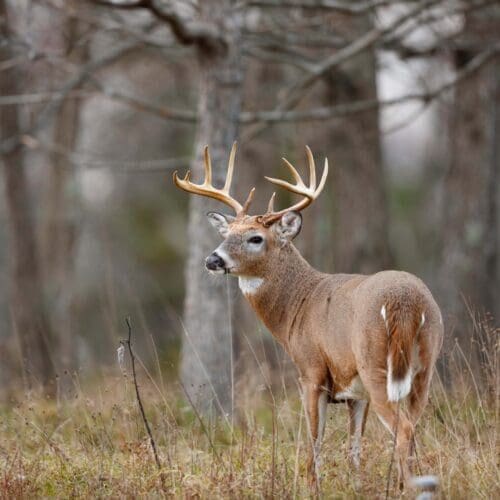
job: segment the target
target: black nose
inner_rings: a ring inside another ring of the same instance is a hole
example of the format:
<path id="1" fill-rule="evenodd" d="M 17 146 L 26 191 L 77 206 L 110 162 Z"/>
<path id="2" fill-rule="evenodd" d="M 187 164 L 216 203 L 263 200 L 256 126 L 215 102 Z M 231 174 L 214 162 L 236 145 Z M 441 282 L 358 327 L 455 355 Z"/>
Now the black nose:
<path id="1" fill-rule="evenodd" d="M 205 262 L 207 270 L 212 270 L 214 271 L 220 269 L 224 269 L 225 267 L 225 263 L 223 259 L 215 252 L 212 253 L 212 254 L 207 257 Z"/>

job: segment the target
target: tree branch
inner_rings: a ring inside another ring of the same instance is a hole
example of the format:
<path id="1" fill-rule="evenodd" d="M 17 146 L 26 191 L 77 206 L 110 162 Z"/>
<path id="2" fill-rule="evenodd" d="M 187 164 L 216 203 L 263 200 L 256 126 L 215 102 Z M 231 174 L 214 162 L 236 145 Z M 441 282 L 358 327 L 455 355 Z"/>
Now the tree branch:
<path id="1" fill-rule="evenodd" d="M 383 100 L 373 99 L 343 104 L 327 107 L 320 107 L 303 111 L 293 111 L 275 110 L 259 112 L 243 112 L 240 116 L 240 123 L 247 125 L 259 122 L 270 123 L 297 121 L 321 121 L 333 119 L 338 117 L 367 111 L 382 107 L 389 107 L 412 101 L 422 101 L 427 103 L 437 98 L 473 74 L 492 58 L 500 54 L 500 44 L 480 53 L 474 57 L 457 73 L 453 79 L 430 91 L 410 93 L 396 98 Z"/>
<path id="2" fill-rule="evenodd" d="M 114 0 L 88 0 L 95 4 L 125 10 L 145 9 L 149 11 L 158 19 L 169 25 L 173 33 L 179 42 L 185 45 L 196 45 L 200 48 L 214 52 L 219 52 L 225 50 L 227 46 L 227 42 L 219 29 L 214 24 L 198 21 L 185 19 L 180 16 L 172 6 L 157 6 L 154 0 L 136 0 L 129 2 L 125 2 Z"/>
<path id="3" fill-rule="evenodd" d="M 21 138 L 21 142 L 27 147 L 31 149 L 38 149 L 62 156 L 70 164 L 85 167 L 89 170 L 100 169 L 105 169 L 118 174 L 127 173 L 149 173 L 164 172 L 168 170 L 188 168 L 192 159 L 189 157 L 183 157 L 163 159 L 137 160 L 98 159 L 90 156 L 86 153 L 75 152 L 70 150 L 59 144 L 42 140 L 32 136 L 25 135 Z"/>
<path id="4" fill-rule="evenodd" d="M 388 34 L 394 31 L 403 25 L 409 20 L 414 18 L 433 4 L 437 3 L 440 0 L 423 0 L 390 23 L 385 27 L 376 27 L 371 30 L 345 47 L 335 53 L 317 66 L 315 70 L 291 87 L 280 104 L 280 109 L 292 107 L 301 99 L 303 93 L 319 78 L 336 67 L 371 47 Z"/>
<path id="5" fill-rule="evenodd" d="M 124 93 L 106 86 L 96 79 L 92 79 L 92 83 L 101 91 L 103 95 L 113 100 L 127 105 L 139 111 L 146 112 L 157 116 L 163 119 L 174 120 L 190 123 L 195 122 L 197 118 L 195 112 L 172 108 L 156 103 L 147 100 L 133 95 Z"/>
<path id="6" fill-rule="evenodd" d="M 69 79 L 63 87 L 58 92 L 58 96 L 46 104 L 38 114 L 35 123 L 30 127 L 21 132 L 21 136 L 27 134 L 31 134 L 38 130 L 57 109 L 61 102 L 73 91 L 91 77 L 92 73 L 105 66 L 112 63 L 124 54 L 136 47 L 136 42 L 117 47 L 101 58 L 85 64 L 77 75 Z M 20 145 L 19 136 L 15 136 L 7 139 L 0 143 L 0 154 L 6 154 L 12 152 Z"/>
<path id="7" fill-rule="evenodd" d="M 247 125 L 258 123 L 268 124 L 273 123 L 299 121 L 323 121 L 371 110 L 381 107 L 390 107 L 410 101 L 431 101 L 456 85 L 479 69 L 490 59 L 499 53 L 500 45 L 496 45 L 480 53 L 470 60 L 468 64 L 451 80 L 433 90 L 422 92 L 415 92 L 387 100 L 371 99 L 330 106 L 319 107 L 307 110 L 275 110 L 255 112 L 243 111 L 240 115 L 240 123 Z M 196 112 L 175 109 L 109 88 L 95 79 L 93 83 L 103 95 L 115 101 L 123 103 L 136 109 L 159 117 L 163 119 L 176 120 L 188 123 L 195 123 L 197 119 Z M 67 98 L 72 95 L 61 91 L 53 93 L 0 97 L 0 105 L 14 104 L 17 99 L 24 104 L 38 102 L 43 98 L 51 97 L 55 99 Z M 75 97 L 84 97 L 92 94 L 82 92 L 81 96 L 77 92 Z"/>
<path id="8" fill-rule="evenodd" d="M 275 8 L 296 8 L 318 10 L 332 10 L 346 14 L 362 14 L 373 10 L 379 7 L 387 6 L 391 4 L 400 3 L 400 0 L 370 0 L 363 2 L 354 2 L 331 0 L 249 0 L 243 3 L 245 7 Z"/>
<path id="9" fill-rule="evenodd" d="M 90 14 L 82 9 L 66 3 L 62 3 L 55 0 L 36 0 L 41 4 L 53 9 L 64 12 L 68 17 L 84 22 L 96 28 L 107 31 L 116 31 L 152 47 L 160 49 L 171 49 L 174 47 L 178 48 L 177 44 L 173 45 L 174 40 L 165 42 L 165 41 L 148 33 L 153 30 L 153 26 L 143 26 L 141 30 L 137 30 L 130 26 L 115 19 L 102 18 L 104 16 L 97 16 Z"/>

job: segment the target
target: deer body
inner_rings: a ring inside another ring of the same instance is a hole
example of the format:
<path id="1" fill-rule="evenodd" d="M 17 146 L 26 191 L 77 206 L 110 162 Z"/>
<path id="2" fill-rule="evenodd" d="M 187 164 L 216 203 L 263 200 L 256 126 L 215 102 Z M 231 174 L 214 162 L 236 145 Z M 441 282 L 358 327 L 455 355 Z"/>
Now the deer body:
<path id="1" fill-rule="evenodd" d="M 377 374 L 366 372 L 367 360 L 373 359 L 372 365 L 386 376 L 389 340 L 386 323 L 381 311 L 383 307 L 389 312 L 395 305 L 398 309 L 407 307 L 409 315 L 413 310 L 419 323 L 423 312 L 425 320 L 414 346 L 419 350 L 417 357 L 412 355 L 412 379 L 424 365 L 436 360 L 427 358 L 436 354 L 441 337 L 438 331 L 442 329 L 439 309 L 428 289 L 418 278 L 405 272 L 385 271 L 370 276 L 346 274 L 326 274 L 315 270 L 301 256 L 292 244 L 281 250 L 282 254 L 267 277 L 251 278 L 258 286 L 250 287 L 243 285 L 242 291 L 259 317 L 292 358 L 303 377 L 310 378 L 327 388 L 332 399 L 340 395 L 350 387 L 358 375 L 363 383 L 366 377 L 377 378 Z M 363 385 L 372 385 L 368 380 Z M 434 335 L 430 334 L 433 330 L 438 330 Z M 415 333 L 420 328 L 417 323 Z"/>
<path id="2" fill-rule="evenodd" d="M 291 357 L 299 372 L 311 441 L 309 471 L 312 482 L 318 479 L 318 457 L 324 428 L 327 403 L 343 401 L 348 404 L 350 417 L 350 457 L 355 467 L 359 466 L 361 440 L 369 404 L 388 430 L 397 436 L 398 467 L 401 483 L 408 479 L 409 472 L 408 459 L 411 454 L 414 428 L 427 402 L 431 376 L 442 343 L 443 329 L 440 311 L 430 292 L 421 280 L 406 272 L 384 271 L 372 275 L 328 274 L 317 271 L 305 261 L 291 241 L 300 231 L 302 220 L 297 210 L 302 209 L 318 195 L 326 179 L 327 163 L 318 189 L 312 156 L 308 150 L 311 184 L 307 189 L 293 167 L 287 163 L 297 182 L 296 186 L 275 179 L 271 181 L 304 196 L 303 200 L 290 209 L 274 213 L 271 202 L 266 215 L 250 216 L 246 213 L 253 191 L 243 207 L 235 201 L 226 203 L 236 208 L 237 217 L 214 213 L 208 214 L 210 222 L 218 229 L 225 241 L 206 259 L 206 268 L 214 273 L 232 274 L 238 277 L 241 290 L 259 317 Z M 191 188 L 189 179 L 182 181 L 173 177 L 180 188 L 200 194 L 200 190 L 210 190 L 206 183 Z M 399 403 L 408 397 L 407 412 L 400 411 Z M 229 195 L 227 190 L 215 190 L 217 199 Z M 232 175 L 231 159 L 228 180 Z M 230 158 L 234 160 L 234 147 Z"/>

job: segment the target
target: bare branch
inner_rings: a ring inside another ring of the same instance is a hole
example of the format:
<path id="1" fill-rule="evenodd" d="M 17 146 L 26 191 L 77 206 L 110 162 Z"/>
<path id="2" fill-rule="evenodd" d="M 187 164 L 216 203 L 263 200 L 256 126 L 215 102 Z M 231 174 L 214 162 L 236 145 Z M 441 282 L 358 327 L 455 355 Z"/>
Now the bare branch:
<path id="1" fill-rule="evenodd" d="M 333 119 L 338 117 L 367 111 L 382 107 L 389 107 L 401 104 L 406 102 L 417 101 L 429 102 L 437 98 L 473 74 L 492 58 L 496 56 L 500 53 L 500 45 L 498 45 L 480 53 L 471 59 L 469 63 L 458 72 L 453 79 L 445 83 L 430 91 L 410 93 L 396 98 L 383 100 L 374 99 L 366 100 L 326 107 L 320 107 L 303 111 L 284 111 L 276 110 L 260 112 L 243 112 L 240 116 L 240 122 L 247 125 L 258 122 L 271 123 L 297 121 L 320 121 Z"/>
<path id="2" fill-rule="evenodd" d="M 92 83 L 101 91 L 103 95 L 117 102 L 120 102 L 136 109 L 140 111 L 155 115 L 163 119 L 174 120 L 190 123 L 195 122 L 197 118 L 195 112 L 172 108 L 156 103 L 147 100 L 140 97 L 124 93 L 115 89 L 106 86 L 97 80 L 92 78 Z"/>
<path id="3" fill-rule="evenodd" d="M 59 144 L 42 140 L 32 136 L 25 135 L 21 138 L 21 142 L 27 147 L 35 150 L 39 149 L 48 152 L 62 156 L 66 159 L 69 165 L 73 165 L 86 168 L 90 170 L 97 170 L 106 169 L 114 174 L 145 173 L 152 173 L 163 172 L 175 169 L 189 168 L 192 159 L 189 157 L 167 158 L 169 159 L 133 160 L 99 159 L 91 156 L 87 153 L 83 153 L 71 151 Z"/>
<path id="4" fill-rule="evenodd" d="M 342 49 L 338 51 L 317 66 L 315 71 L 303 78 L 292 87 L 286 94 L 280 105 L 280 109 L 292 107 L 301 99 L 303 92 L 309 88 L 316 81 L 326 73 L 376 44 L 380 39 L 393 32 L 413 18 L 440 0 L 422 0 L 404 14 L 398 17 L 385 27 L 376 27 L 371 30 Z"/>
<path id="5" fill-rule="evenodd" d="M 253 47 L 249 47 L 243 50 L 244 55 L 267 62 L 278 64 L 290 65 L 307 72 L 314 70 L 314 64 L 309 61 L 304 57 L 295 54 L 295 56 L 288 55 L 284 53 L 278 54 L 270 52 Z"/>
<path id="6" fill-rule="evenodd" d="M 92 92 L 76 90 L 68 93 L 64 93 L 61 91 L 24 94 L 0 96 L 0 106 L 17 105 L 23 105 L 40 104 L 45 102 L 63 99 L 76 99 L 85 98 L 96 94 Z"/>
<path id="7" fill-rule="evenodd" d="M 259 46 L 274 48 L 274 47 L 287 48 L 291 46 L 296 46 L 312 48 L 339 48 L 344 46 L 348 41 L 343 37 L 330 34 L 326 35 L 321 33 L 313 32 L 306 33 L 282 32 L 278 34 L 271 31 L 270 32 L 262 30 L 257 31 L 245 30 L 243 33 L 244 38 Z"/>
<path id="8" fill-rule="evenodd" d="M 495 46 L 478 54 L 451 80 L 433 90 L 412 93 L 386 100 L 371 99 L 330 106 L 321 107 L 305 110 L 275 110 L 256 112 L 241 112 L 240 117 L 240 123 L 247 125 L 258 123 L 273 123 L 297 121 L 324 121 L 344 116 L 368 111 L 381 107 L 390 107 L 407 102 L 416 101 L 428 102 L 438 97 L 448 90 L 456 85 L 479 69 L 490 59 L 499 53 L 500 47 Z M 163 119 L 176 120 L 188 123 L 195 123 L 197 119 L 196 113 L 192 111 L 175 109 L 109 88 L 94 78 L 92 82 L 104 96 L 132 107 L 136 109 L 159 117 Z M 59 92 L 0 97 L 0 105 L 6 105 L 18 103 L 28 104 L 41 102 L 44 98 L 58 99 L 70 97 L 85 97 L 96 94 L 84 91 L 80 92 L 67 93 Z"/>
<path id="9" fill-rule="evenodd" d="M 46 122 L 58 108 L 61 102 L 76 88 L 80 86 L 91 77 L 92 73 L 112 63 L 124 54 L 136 47 L 135 42 L 122 45 L 111 51 L 103 57 L 85 64 L 77 75 L 69 79 L 63 87 L 58 92 L 58 96 L 46 104 L 43 109 L 39 112 L 33 125 L 22 132 L 22 134 L 32 134 L 46 123 Z M 0 143 L 0 154 L 6 154 L 11 152 L 19 146 L 19 137 L 15 136 L 7 139 Z"/>
<path id="10" fill-rule="evenodd" d="M 318 10 L 332 10 L 346 14 L 362 14 L 373 10 L 377 8 L 393 4 L 400 3 L 400 0 L 370 0 L 363 2 L 355 2 L 331 0 L 249 0 L 243 3 L 244 6 L 249 7 L 274 8 L 296 8 Z"/>
<path id="11" fill-rule="evenodd" d="M 116 31 L 121 33 L 126 36 L 129 36 L 146 45 L 161 49 L 170 49 L 174 47 L 178 49 L 177 43 L 174 46 L 170 40 L 166 41 L 147 32 L 152 30 L 153 26 L 144 26 L 141 31 L 137 30 L 130 26 L 115 19 L 103 18 L 103 16 L 95 16 L 86 12 L 80 8 L 74 6 L 70 3 L 62 3 L 55 0 L 36 0 L 41 4 L 56 10 L 62 10 L 66 16 L 86 23 L 96 28 L 108 31 Z"/>
<path id="12" fill-rule="evenodd" d="M 185 19 L 180 16 L 172 6 L 165 6 L 159 7 L 154 0 L 136 0 L 128 2 L 124 2 L 113 0 L 87 0 L 92 3 L 104 6 L 127 10 L 144 9 L 150 11 L 155 17 L 169 25 L 173 33 L 179 42 L 185 45 L 196 45 L 200 48 L 215 52 L 219 52 L 227 47 L 227 42 L 219 29 L 213 24 L 189 19 Z"/>

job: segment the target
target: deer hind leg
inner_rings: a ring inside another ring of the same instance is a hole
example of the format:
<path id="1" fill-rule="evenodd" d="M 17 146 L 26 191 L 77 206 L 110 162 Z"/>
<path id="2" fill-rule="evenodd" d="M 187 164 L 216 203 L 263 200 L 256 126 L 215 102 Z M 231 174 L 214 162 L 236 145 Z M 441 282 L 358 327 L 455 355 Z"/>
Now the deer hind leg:
<path id="1" fill-rule="evenodd" d="M 365 426 L 368 412 L 369 402 L 365 400 L 348 400 L 349 418 L 349 458 L 353 466 L 358 469 L 360 465 L 361 441 Z"/>
<path id="2" fill-rule="evenodd" d="M 402 409 L 395 403 L 390 403 L 386 401 L 372 401 L 372 405 L 375 412 L 381 421 L 396 439 L 395 457 L 397 461 L 398 471 L 398 482 L 401 489 L 407 484 L 411 476 L 408 461 L 413 437 L 414 427 Z"/>
<path id="3" fill-rule="evenodd" d="M 321 385 L 302 380 L 302 395 L 308 429 L 308 435 L 310 444 L 310 448 L 308 464 L 308 478 L 311 485 L 319 484 L 319 471 L 320 463 L 319 459 L 321 444 L 324 432 L 326 420 L 326 413 L 328 398 L 328 394 Z"/>
<path id="4" fill-rule="evenodd" d="M 408 416 L 411 424 L 415 427 L 423 412 L 428 401 L 429 389 L 431 378 L 431 373 L 429 369 L 425 371 L 422 371 L 416 374 L 412 384 L 412 388 L 408 400 Z M 415 433 L 410 446 L 409 459 L 410 457 L 410 469 L 412 469 L 412 464 L 415 451 Z"/>

